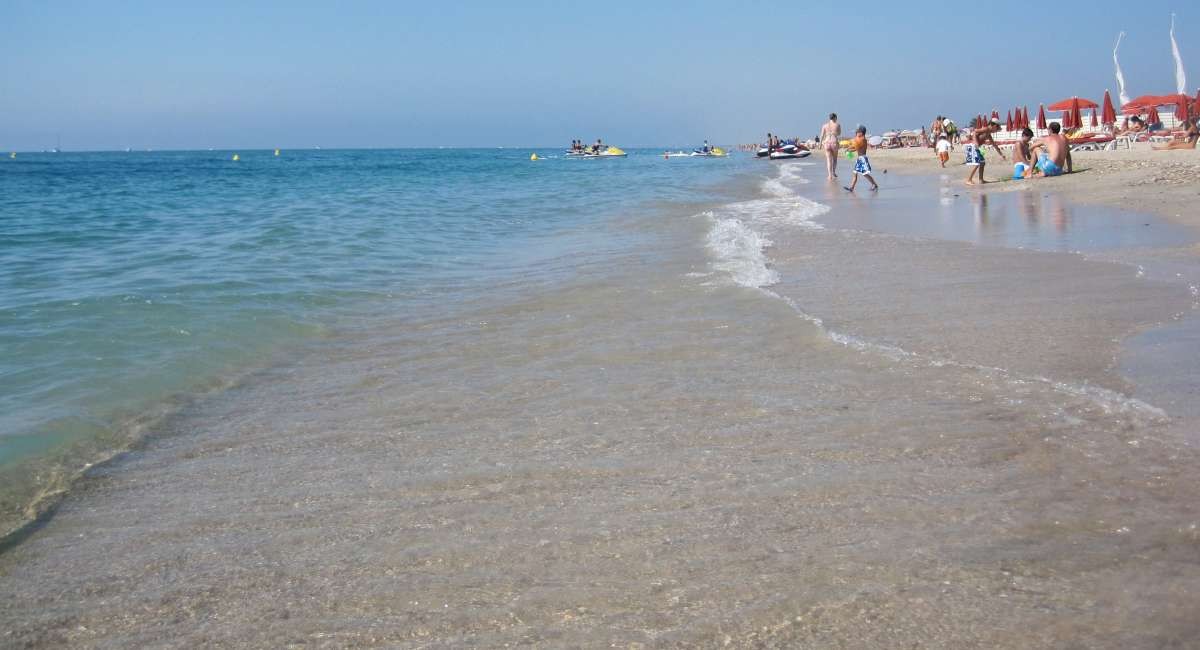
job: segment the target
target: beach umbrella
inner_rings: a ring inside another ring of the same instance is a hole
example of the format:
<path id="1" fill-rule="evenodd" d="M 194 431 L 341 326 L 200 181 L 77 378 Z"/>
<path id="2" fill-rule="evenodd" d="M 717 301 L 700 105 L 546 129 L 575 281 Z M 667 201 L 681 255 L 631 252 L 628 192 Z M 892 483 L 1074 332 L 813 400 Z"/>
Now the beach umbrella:
<path id="1" fill-rule="evenodd" d="M 1189 106 L 1191 98 L 1181 93 L 1179 100 L 1176 104 L 1176 109 L 1175 116 L 1177 120 L 1182 121 L 1189 119 Z"/>
<path id="2" fill-rule="evenodd" d="M 1149 113 L 1147 119 L 1147 125 L 1154 124 L 1161 122 L 1161 119 L 1157 110 L 1157 106 L 1152 105 L 1149 109 Z"/>
<path id="3" fill-rule="evenodd" d="M 1088 99 L 1076 97 L 1072 97 L 1053 103 L 1046 108 L 1053 112 L 1060 112 L 1072 110 L 1077 100 L 1080 109 L 1095 108 L 1099 105 Z"/>
<path id="4" fill-rule="evenodd" d="M 1110 92 L 1106 89 L 1103 102 L 1103 111 L 1102 113 L 1101 122 L 1106 125 L 1111 125 L 1115 124 L 1116 120 L 1115 110 L 1111 99 Z"/>
<path id="5" fill-rule="evenodd" d="M 1094 107 L 1091 112 L 1090 125 L 1093 129 L 1098 126 L 1098 122 L 1096 110 Z"/>
<path id="6" fill-rule="evenodd" d="M 997 109 L 993 109 L 991 116 L 991 119 L 999 120 L 999 116 L 998 111 Z"/>
<path id="7" fill-rule="evenodd" d="M 1023 128 L 1027 128 L 1030 126 L 1030 122 L 1028 113 L 1027 106 L 1023 106 L 1021 112 L 1021 120 Z"/>
<path id="8" fill-rule="evenodd" d="M 1007 131 L 1014 131 L 1014 124 L 1011 110 L 1007 113 L 1005 125 Z"/>
<path id="9" fill-rule="evenodd" d="M 1063 113 L 1059 121 L 1063 130 L 1067 130 L 1073 128 L 1071 124 L 1071 114 L 1070 110 L 1063 111 Z"/>
<path id="10" fill-rule="evenodd" d="M 1039 105 L 1039 110 L 1036 123 L 1038 129 L 1044 129 L 1048 128 L 1047 123 L 1044 105 Z"/>
<path id="11" fill-rule="evenodd" d="M 1198 90 L 1197 93 L 1194 104 L 1194 114 L 1200 116 L 1200 90 Z"/>

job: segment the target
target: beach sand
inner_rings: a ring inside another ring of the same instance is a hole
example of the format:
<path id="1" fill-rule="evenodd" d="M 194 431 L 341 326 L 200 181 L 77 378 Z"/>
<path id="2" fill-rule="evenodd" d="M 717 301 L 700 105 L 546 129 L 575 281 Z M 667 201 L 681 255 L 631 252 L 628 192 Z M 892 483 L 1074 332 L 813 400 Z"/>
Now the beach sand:
<path id="1" fill-rule="evenodd" d="M 880 152 L 875 168 L 911 169 L 920 175 L 883 177 L 881 192 L 855 195 L 820 185 L 821 167 L 794 165 L 796 185 L 830 209 L 779 190 L 697 214 L 653 215 L 622 227 L 661 232 L 660 247 L 627 254 L 565 286 L 546 288 L 510 304 L 409 319 L 353 336 L 188 409 L 137 452 L 92 472 L 45 525 L 0 558 L 0 644 L 17 647 L 285 647 L 502 647 L 1115 648 L 1186 647 L 1200 636 L 1200 494 L 1194 476 L 1200 453 L 1186 437 L 1196 420 L 1159 408 L 1156 393 L 1140 399 L 1118 363 L 1128 336 L 1185 320 L 1196 303 L 1185 282 L 1132 265 L 1181 232 L 1143 215 L 1096 215 L 1048 197 L 940 195 L 938 171 L 906 152 Z M 723 281 L 725 267 L 778 275 L 762 289 Z M 705 240 L 741 244 L 718 264 L 703 253 Z M 753 237 L 720 238 L 750 226 Z M 1171 190 L 1182 209 L 1188 188 Z"/>
<path id="2" fill-rule="evenodd" d="M 1200 228 L 1200 150 L 1153 151 L 1147 143 L 1137 143 L 1129 150 L 1074 152 L 1073 159 L 1077 173 L 1051 178 L 1033 178 L 1031 183 L 1007 181 L 1012 175 L 1012 164 L 998 158 L 990 148 L 984 149 L 988 159 L 986 174 L 989 181 L 1004 181 L 986 185 L 986 191 L 1033 191 L 1054 192 L 1076 203 L 1105 205 L 1155 214 L 1190 227 Z M 869 155 L 877 171 L 886 170 L 893 173 L 948 173 L 965 179 L 968 170 L 962 163 L 962 146 L 957 146 L 943 170 L 931 148 L 915 148 L 870 150 Z M 985 186 L 967 186 L 963 188 L 979 191 Z"/>

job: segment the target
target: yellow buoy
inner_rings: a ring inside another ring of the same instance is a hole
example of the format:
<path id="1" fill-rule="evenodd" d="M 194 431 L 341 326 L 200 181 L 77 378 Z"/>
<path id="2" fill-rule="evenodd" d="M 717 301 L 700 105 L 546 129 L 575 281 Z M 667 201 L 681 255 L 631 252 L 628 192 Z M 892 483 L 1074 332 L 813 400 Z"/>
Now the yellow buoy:
<path id="1" fill-rule="evenodd" d="M 530 159 L 531 161 L 535 161 L 539 160 L 538 154 L 535 153 L 531 154 Z"/>
<path id="2" fill-rule="evenodd" d="M 235 153 L 232 157 L 232 161 L 236 161 L 235 162 L 240 160 L 240 155 Z"/>
<path id="3" fill-rule="evenodd" d="M 280 149 L 275 149 L 274 152 L 274 156 L 278 157 L 279 155 L 280 157 Z"/>

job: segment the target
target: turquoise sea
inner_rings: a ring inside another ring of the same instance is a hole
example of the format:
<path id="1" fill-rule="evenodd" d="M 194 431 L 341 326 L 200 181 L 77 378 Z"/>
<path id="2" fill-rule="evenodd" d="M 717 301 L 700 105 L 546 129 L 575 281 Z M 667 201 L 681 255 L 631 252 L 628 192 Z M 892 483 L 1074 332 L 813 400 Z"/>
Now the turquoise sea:
<path id="1" fill-rule="evenodd" d="M 251 151 L 231 151 L 21 154 L 0 164 L 0 468 L 6 518 L 18 517 L 33 499 L 61 490 L 84 465 L 101 460 L 135 441 L 145 428 L 195 394 L 221 389 L 242 374 L 274 362 L 289 349 L 383 316 L 495 294 L 504 285 L 519 294 L 538 282 L 579 272 L 573 265 L 554 261 L 615 244 L 605 222 L 654 201 L 704 201 L 706 193 L 749 161 L 740 159 L 665 162 L 656 151 L 634 151 L 624 160 L 571 160 L 552 150 L 479 150 L 367 150 Z"/>

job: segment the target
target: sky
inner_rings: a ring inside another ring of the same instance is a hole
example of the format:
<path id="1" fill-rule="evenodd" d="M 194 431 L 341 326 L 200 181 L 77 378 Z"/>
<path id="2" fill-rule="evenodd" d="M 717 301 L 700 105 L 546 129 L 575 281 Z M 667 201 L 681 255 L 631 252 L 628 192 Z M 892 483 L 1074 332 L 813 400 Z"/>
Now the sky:
<path id="1" fill-rule="evenodd" d="M 811 136 L 832 110 L 846 126 L 865 124 L 873 132 L 927 125 L 938 112 L 960 120 L 980 112 L 1080 96 L 1100 101 L 1106 87 L 1117 93 L 1111 53 L 1118 31 L 1126 31 L 1120 54 L 1130 96 L 1175 92 L 1174 67 L 1168 36 L 1171 12 L 1177 11 L 1176 32 L 1192 95 L 1200 85 L 1200 7 L 1193 3 L 1130 5 L 1126 2 L 1046 3 L 1043 15 L 1015 16 L 1010 3 L 894 2 L 811 3 L 790 1 L 600 2 L 465 1 L 229 2 L 182 3 L 0 0 L 0 150 L 43 150 L 61 141 L 63 150 L 464 146 L 561 146 L 576 138 L 627 146 L 759 142 L 767 132 Z"/>

